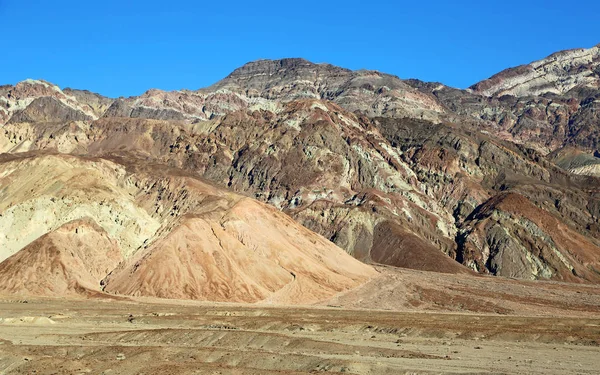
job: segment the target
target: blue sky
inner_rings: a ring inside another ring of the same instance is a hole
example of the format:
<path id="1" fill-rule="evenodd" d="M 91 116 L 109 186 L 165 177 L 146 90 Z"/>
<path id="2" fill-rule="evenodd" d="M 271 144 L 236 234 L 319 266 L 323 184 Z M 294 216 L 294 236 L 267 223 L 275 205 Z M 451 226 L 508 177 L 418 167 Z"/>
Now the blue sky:
<path id="1" fill-rule="evenodd" d="M 2 62 L 0 66 L 0 84 L 14 83 L 27 78 L 45 79 L 64 87 L 85 88 L 111 97 L 137 95 L 152 87 L 169 90 L 185 88 L 195 89 L 212 84 L 246 62 L 262 58 L 302 57 L 315 62 L 326 62 L 353 69 L 375 69 L 407 78 L 418 78 L 464 88 L 505 68 L 536 60 L 561 49 L 593 46 L 600 43 L 600 1 L 584 0 L 575 2 L 547 0 L 461 1 L 312 1 L 166 1 L 0 0 Z"/>

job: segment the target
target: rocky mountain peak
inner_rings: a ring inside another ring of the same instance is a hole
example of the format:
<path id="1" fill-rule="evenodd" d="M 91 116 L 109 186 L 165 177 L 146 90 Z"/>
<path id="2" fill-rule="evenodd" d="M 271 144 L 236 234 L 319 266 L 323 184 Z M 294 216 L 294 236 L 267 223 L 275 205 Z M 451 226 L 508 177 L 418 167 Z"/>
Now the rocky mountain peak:
<path id="1" fill-rule="evenodd" d="M 433 96 L 418 91 L 395 76 L 371 70 L 352 70 L 328 64 L 317 64 L 301 58 L 290 58 L 278 60 L 260 60 L 249 63 L 235 70 L 228 76 L 214 85 L 199 92 L 206 93 L 218 91 L 230 91 L 246 97 L 280 101 L 290 101 L 309 98 L 332 101 L 351 111 L 357 111 L 373 116 L 422 117 L 436 121 L 444 110 Z"/>
<path id="2" fill-rule="evenodd" d="M 299 74 L 311 72 L 315 73 L 320 70 L 335 70 L 339 71 L 350 72 L 350 70 L 333 66 L 329 64 L 317 64 L 302 58 L 285 58 L 283 59 L 275 60 L 263 59 L 246 63 L 241 67 L 234 70 L 227 78 L 231 79 L 240 78 L 251 76 L 261 76 L 265 75 L 269 76 L 278 75 L 282 75 Z"/>
<path id="3" fill-rule="evenodd" d="M 474 92 L 487 96 L 497 96 L 510 95 L 518 97 L 537 95 L 551 93 L 560 95 L 578 87 L 591 87 L 596 88 L 600 87 L 600 45 L 587 49 L 581 48 L 562 51 L 552 54 L 545 58 L 528 64 L 505 70 L 493 76 L 470 87 Z"/>
<path id="4" fill-rule="evenodd" d="M 283 92 L 287 94 L 291 91 L 297 94 L 301 91 L 300 96 L 309 97 L 320 97 L 314 93 L 307 93 L 305 89 L 309 86 L 328 85 L 333 79 L 337 85 L 347 80 L 353 74 L 351 70 L 338 67 L 328 64 L 317 64 L 301 58 L 287 58 L 278 60 L 259 60 L 250 62 L 235 70 L 224 79 L 216 84 L 212 88 L 221 89 L 226 88 L 234 91 L 247 90 L 262 91 L 281 86 L 279 93 Z M 291 90 L 286 89 L 288 86 Z"/>
<path id="5" fill-rule="evenodd" d="M 15 86 L 5 86 L 6 92 L 8 99 L 19 100 L 33 97 L 50 96 L 59 96 L 64 94 L 59 87 L 49 82 L 42 80 L 27 79 L 17 83 Z"/>
<path id="6" fill-rule="evenodd" d="M 95 119 L 101 114 L 102 108 L 87 103 L 86 95 L 73 90 L 63 91 L 58 86 L 43 80 L 28 79 L 13 85 L 7 85 L 0 87 L 0 125 L 10 120 L 14 122 L 19 121 L 30 121 L 34 119 L 38 121 L 59 121 L 72 120 Z M 112 100 L 96 95 L 93 99 L 98 102 Z"/>

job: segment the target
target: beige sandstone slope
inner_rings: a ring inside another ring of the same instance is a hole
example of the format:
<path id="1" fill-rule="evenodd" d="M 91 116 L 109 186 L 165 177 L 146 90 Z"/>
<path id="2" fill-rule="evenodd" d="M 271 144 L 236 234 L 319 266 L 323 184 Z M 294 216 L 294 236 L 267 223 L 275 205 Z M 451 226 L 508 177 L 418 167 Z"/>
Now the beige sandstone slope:
<path id="1" fill-rule="evenodd" d="M 138 190 L 126 177 L 126 171 L 121 165 L 102 159 L 85 159 L 62 155 L 21 155 L 0 155 L 0 262 L 12 255 L 46 233 L 51 232 L 68 222 L 84 218 L 90 218 L 106 231 L 111 238 L 117 241 L 125 257 L 132 253 L 154 234 L 160 226 L 159 221 L 138 205 L 133 197 Z"/>
<path id="2" fill-rule="evenodd" d="M 315 302 L 357 285 L 375 273 L 369 267 L 356 261 L 324 238 L 300 226 L 289 217 L 274 209 L 245 197 L 228 208 L 220 208 L 200 215 L 192 214 L 185 215 L 171 232 L 123 264 L 105 280 L 107 292 L 131 295 L 148 295 L 169 298 L 248 302 L 267 300 L 271 302 L 300 303 Z"/>
<path id="3" fill-rule="evenodd" d="M 215 301 L 254 302 L 267 299 L 274 302 L 309 303 L 320 301 L 365 282 L 376 273 L 371 267 L 361 263 L 322 237 L 302 227 L 286 215 L 266 205 L 208 184 L 183 171 L 132 159 L 83 158 L 67 155 L 28 154 L 16 156 L 3 156 L 0 162 L 0 235 L 2 254 L 0 269 L 0 292 L 15 294 L 60 295 L 98 290 L 102 279 L 115 269 L 105 281 L 107 293 Z"/>
<path id="4" fill-rule="evenodd" d="M 116 242 L 110 238 L 105 231 L 90 219 L 79 219 L 63 225 L 59 228 L 42 236 L 0 264 L 0 294 L 18 294 L 52 296 L 61 296 L 77 294 L 92 295 L 100 291 L 100 280 L 121 261 L 122 257 Z"/>

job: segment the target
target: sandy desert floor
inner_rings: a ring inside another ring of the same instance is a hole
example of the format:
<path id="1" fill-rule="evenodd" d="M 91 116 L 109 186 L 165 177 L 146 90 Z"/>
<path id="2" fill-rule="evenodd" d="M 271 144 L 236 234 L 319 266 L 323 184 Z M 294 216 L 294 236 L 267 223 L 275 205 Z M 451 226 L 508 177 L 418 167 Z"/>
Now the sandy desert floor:
<path id="1" fill-rule="evenodd" d="M 411 311 L 375 311 L 329 307 L 282 307 L 166 301 L 29 299 L 25 301 L 3 299 L 0 305 L 0 374 L 285 374 L 304 373 L 405 374 L 453 373 L 458 374 L 598 374 L 600 370 L 600 316 L 565 317 Z"/>

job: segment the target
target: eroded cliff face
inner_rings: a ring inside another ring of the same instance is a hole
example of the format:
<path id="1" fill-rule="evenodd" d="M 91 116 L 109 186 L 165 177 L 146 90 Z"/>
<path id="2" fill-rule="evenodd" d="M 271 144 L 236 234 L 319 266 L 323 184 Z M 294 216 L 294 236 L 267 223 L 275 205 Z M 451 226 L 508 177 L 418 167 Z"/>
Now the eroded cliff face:
<path id="1" fill-rule="evenodd" d="M 130 158 L 189 171 L 221 186 L 268 203 L 363 261 L 445 272 L 479 272 L 530 279 L 535 278 L 598 282 L 600 196 L 594 175 L 598 159 L 593 152 L 598 88 L 594 82 L 597 49 L 569 53 L 500 75 L 469 90 L 457 90 L 440 84 L 406 80 L 373 71 L 353 71 L 300 59 L 264 60 L 246 64 L 212 87 L 195 91 L 149 91 L 139 97 L 112 100 L 84 91 L 64 90 L 69 96 L 64 100 L 55 89 L 29 88 L 30 102 L 6 114 L 0 133 L 0 150 L 8 153 L 41 150 L 105 158 Z M 142 278 L 126 278 L 127 270 L 122 268 L 115 291 L 131 293 L 128 282 L 140 290 L 168 293 Z M 178 219 L 181 236 L 188 237 L 204 226 L 194 219 Z M 549 228 L 555 224 L 585 250 L 581 254 Z M 270 283 L 247 286 L 255 298 L 266 298 Z M 563 80 L 551 90 L 538 82 L 550 79 Z M 156 250 L 148 251 L 148 258 L 161 259 Z M 207 293 L 197 284 L 192 295 Z M 213 259 L 200 252 L 193 259 Z M 161 242 L 161 248 L 169 248 L 171 240 Z M 508 201 L 520 201 L 507 210 Z M 0 94 L 16 90 L 7 86 Z M 550 221 L 538 222 L 536 217 L 545 217 Z M 140 239 L 129 240 L 134 248 Z"/>
<path id="2" fill-rule="evenodd" d="M 600 265 L 598 255 L 598 241 L 591 240 L 564 224 L 553 215 L 535 205 L 523 196 L 516 193 L 502 193 L 489 200 L 474 213 L 465 224 L 459 238 L 461 258 L 475 269 L 488 271 L 501 276 L 526 279 L 549 278 L 566 281 L 579 281 L 583 279 L 597 283 L 600 279 Z"/>
<path id="3" fill-rule="evenodd" d="M 349 113 L 333 103 L 313 100 L 286 102 L 279 113 L 264 111 L 238 111 L 206 123 L 191 123 L 142 119 L 104 118 L 89 124 L 82 123 L 50 128 L 44 125 L 8 125 L 4 127 L 11 132 L 4 138 L 8 149 L 55 149 L 92 155 L 107 155 L 126 152 L 199 173 L 206 178 L 264 201 L 288 213 L 307 227 L 320 233 L 363 260 L 370 260 L 376 226 L 383 222 L 393 222 L 415 238 L 409 246 L 397 246 L 393 251 L 402 252 L 419 243 L 424 251 L 440 250 L 454 258 L 455 248 L 452 216 L 421 189 L 413 172 L 369 119 Z M 73 128 L 79 129 L 76 138 Z"/>
<path id="4" fill-rule="evenodd" d="M 394 144 L 402 144 L 403 156 L 421 183 L 455 218 L 457 252 L 456 259 L 469 268 L 481 272 L 521 278 L 555 278 L 567 280 L 579 279 L 596 280 L 598 267 L 594 262 L 582 261 L 583 257 L 572 254 L 572 244 L 555 245 L 560 241 L 547 234 L 532 234 L 531 216 L 541 217 L 564 226 L 562 231 L 586 240 L 585 251 L 592 259 L 598 260 L 600 242 L 597 227 L 599 217 L 597 179 L 573 175 L 555 165 L 533 150 L 459 127 L 410 120 L 376 119 L 382 134 Z M 540 248 L 549 248 L 569 261 L 552 263 L 546 258 L 538 259 Z M 511 217 L 501 210 L 494 211 L 500 202 L 520 202 L 512 205 Z M 506 247 L 512 253 L 502 262 L 493 260 L 503 254 Z M 546 222 L 546 231 L 553 225 Z M 577 273 L 572 270 L 582 266 Z M 519 197 L 511 200 L 505 197 Z"/>

